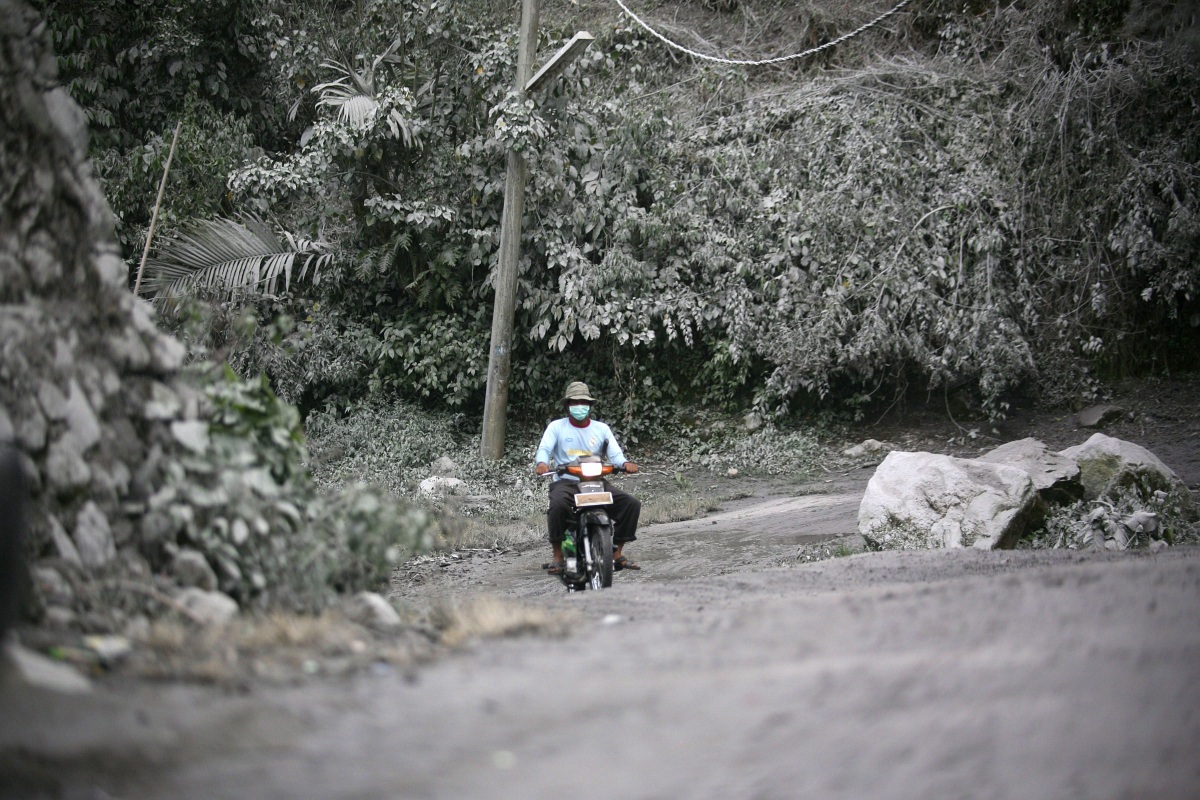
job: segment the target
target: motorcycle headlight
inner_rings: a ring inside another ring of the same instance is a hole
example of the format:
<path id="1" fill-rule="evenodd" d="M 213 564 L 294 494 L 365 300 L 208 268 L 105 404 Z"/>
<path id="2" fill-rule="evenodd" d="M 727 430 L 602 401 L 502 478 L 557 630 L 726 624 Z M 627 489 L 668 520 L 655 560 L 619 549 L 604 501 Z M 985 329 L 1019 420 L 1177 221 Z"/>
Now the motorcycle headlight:
<path id="1" fill-rule="evenodd" d="M 590 478 L 602 476 L 602 464 L 598 462 L 585 462 L 580 465 L 582 476 Z"/>

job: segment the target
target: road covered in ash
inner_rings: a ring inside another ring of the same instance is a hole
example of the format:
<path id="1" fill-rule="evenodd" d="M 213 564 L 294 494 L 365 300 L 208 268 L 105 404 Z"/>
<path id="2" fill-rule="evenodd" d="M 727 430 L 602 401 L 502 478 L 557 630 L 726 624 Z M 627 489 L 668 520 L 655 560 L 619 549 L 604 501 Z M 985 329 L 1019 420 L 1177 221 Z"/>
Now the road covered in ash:
<path id="1" fill-rule="evenodd" d="M 797 546 L 853 531 L 864 482 L 857 478 L 818 495 L 743 499 L 702 520 L 647 527 L 631 552 L 645 569 L 618 573 L 612 590 L 569 595 L 541 571 L 541 550 L 466 561 L 425 583 L 417 598 L 485 593 L 572 614 L 574 633 L 479 640 L 451 656 L 408 670 L 378 670 L 344 679 L 231 689 L 138 682 L 103 682 L 92 696 L 42 703 L 26 697 L 29 744 L 21 757 L 57 776 L 54 792 L 31 796 L 146 798 L 528 798 L 889 798 L 1194 798 L 1200 790 L 1200 624 L 1200 549 L 1179 547 L 1151 555 L 1056 551 L 867 553 L 797 564 Z"/>

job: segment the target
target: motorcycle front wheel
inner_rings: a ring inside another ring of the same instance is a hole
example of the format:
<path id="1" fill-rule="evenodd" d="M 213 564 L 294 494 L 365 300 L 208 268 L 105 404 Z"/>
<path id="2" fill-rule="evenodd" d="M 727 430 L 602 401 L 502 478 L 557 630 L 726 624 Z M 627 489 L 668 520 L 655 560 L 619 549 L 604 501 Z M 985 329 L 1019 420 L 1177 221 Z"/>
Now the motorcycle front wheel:
<path id="1" fill-rule="evenodd" d="M 612 586 L 613 572 L 613 554 L 612 531 L 610 524 L 596 524 L 590 526 L 589 537 L 589 546 L 592 558 L 592 569 L 589 578 L 590 588 L 595 589 L 608 588 Z"/>

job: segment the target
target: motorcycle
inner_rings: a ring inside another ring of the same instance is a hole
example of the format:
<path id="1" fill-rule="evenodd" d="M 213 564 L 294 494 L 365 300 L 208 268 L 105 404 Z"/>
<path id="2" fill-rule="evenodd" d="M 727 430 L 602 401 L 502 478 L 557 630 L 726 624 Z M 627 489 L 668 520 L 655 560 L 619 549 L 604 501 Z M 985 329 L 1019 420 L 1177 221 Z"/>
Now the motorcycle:
<path id="1" fill-rule="evenodd" d="M 568 464 L 557 466 L 554 473 L 560 476 L 569 474 L 580 478 L 579 491 L 574 496 L 574 508 L 562 546 L 564 566 L 559 576 L 569 592 L 611 587 L 613 576 L 613 523 L 609 514 L 613 501 L 612 494 L 604 486 L 603 477 L 616 471 L 612 464 L 604 464 L 599 456 L 583 456 Z"/>

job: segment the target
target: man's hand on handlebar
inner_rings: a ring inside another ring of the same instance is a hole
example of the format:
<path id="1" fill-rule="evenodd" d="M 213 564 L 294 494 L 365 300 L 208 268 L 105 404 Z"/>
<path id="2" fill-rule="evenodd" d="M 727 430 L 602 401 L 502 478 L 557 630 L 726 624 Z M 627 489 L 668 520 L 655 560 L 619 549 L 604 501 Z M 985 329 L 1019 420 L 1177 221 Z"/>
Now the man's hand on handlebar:
<path id="1" fill-rule="evenodd" d="M 540 476 L 547 474 L 550 470 L 549 466 L 543 462 L 538 462 L 535 468 L 535 473 Z"/>
<path id="2" fill-rule="evenodd" d="M 630 461 L 626 461 L 623 466 L 623 470 L 628 474 L 636 474 L 638 471 L 638 465 Z"/>

